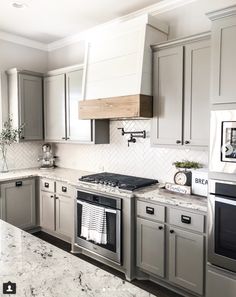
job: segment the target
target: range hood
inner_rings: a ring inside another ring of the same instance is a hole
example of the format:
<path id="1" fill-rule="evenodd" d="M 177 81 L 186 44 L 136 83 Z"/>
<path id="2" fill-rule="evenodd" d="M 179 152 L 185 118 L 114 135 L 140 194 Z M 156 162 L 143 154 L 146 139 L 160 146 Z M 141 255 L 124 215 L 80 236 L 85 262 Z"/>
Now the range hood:
<path id="1" fill-rule="evenodd" d="M 101 99 L 80 101 L 79 108 L 79 115 L 81 119 L 109 119 L 130 118 L 141 118 L 139 117 L 147 118 L 151 118 L 153 113 L 152 110 L 152 96 L 142 95 L 128 95 L 130 96 L 125 96 Z"/>
<path id="2" fill-rule="evenodd" d="M 150 45 L 167 40 L 168 26 L 162 24 L 154 17 L 147 15 L 143 15 L 134 19 L 117 24 L 112 27 L 97 34 L 96 38 L 89 40 L 85 62 L 83 100 L 79 102 L 79 119 L 108 119 L 131 118 L 152 118 L 152 52 Z"/>

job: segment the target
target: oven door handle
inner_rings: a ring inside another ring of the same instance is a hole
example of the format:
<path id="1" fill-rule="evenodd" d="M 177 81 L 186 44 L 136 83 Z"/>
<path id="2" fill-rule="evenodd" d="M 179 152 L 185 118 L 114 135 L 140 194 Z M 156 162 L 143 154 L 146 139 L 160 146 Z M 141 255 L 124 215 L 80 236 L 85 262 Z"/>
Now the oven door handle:
<path id="1" fill-rule="evenodd" d="M 116 214 L 117 214 L 118 211 L 121 211 L 119 210 L 112 209 L 108 208 L 105 208 L 105 212 Z M 81 204 L 82 205 L 85 203 L 81 201 L 80 202 L 77 198 L 77 203 Z M 104 207 L 102 206 L 101 206 L 99 207 Z M 94 205 L 93 203 L 92 205 Z M 98 204 L 97 206 L 99 206 Z"/>
<path id="2" fill-rule="evenodd" d="M 230 200 L 232 199 L 227 199 L 223 198 L 215 197 L 215 201 L 222 203 L 229 204 L 235 206 L 236 206 L 236 201 Z"/>

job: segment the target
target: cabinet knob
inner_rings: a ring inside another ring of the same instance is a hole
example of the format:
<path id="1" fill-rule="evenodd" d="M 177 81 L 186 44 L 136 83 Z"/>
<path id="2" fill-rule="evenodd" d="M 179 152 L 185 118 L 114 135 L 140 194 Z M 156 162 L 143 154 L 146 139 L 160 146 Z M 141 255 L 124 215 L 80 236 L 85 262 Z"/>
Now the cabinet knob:
<path id="1" fill-rule="evenodd" d="M 181 140 L 176 140 L 176 144 L 181 144 Z"/>
<path id="2" fill-rule="evenodd" d="M 60 198 L 59 197 L 55 197 L 56 200 Z"/>
<path id="3" fill-rule="evenodd" d="M 25 137 L 23 136 L 21 136 L 20 139 L 25 139 Z"/>
<path id="4" fill-rule="evenodd" d="M 186 146 L 187 145 L 190 144 L 190 141 L 185 141 Z"/>
<path id="5" fill-rule="evenodd" d="M 51 195 L 50 198 L 54 198 L 54 195 Z"/>
<path id="6" fill-rule="evenodd" d="M 159 230 L 163 230 L 163 226 L 159 226 L 159 228 L 158 226 Z"/>
<path id="7" fill-rule="evenodd" d="M 170 233 L 173 234 L 174 232 L 174 230 L 170 230 Z"/>
<path id="8" fill-rule="evenodd" d="M 66 140 L 66 137 L 62 137 L 62 140 Z"/>

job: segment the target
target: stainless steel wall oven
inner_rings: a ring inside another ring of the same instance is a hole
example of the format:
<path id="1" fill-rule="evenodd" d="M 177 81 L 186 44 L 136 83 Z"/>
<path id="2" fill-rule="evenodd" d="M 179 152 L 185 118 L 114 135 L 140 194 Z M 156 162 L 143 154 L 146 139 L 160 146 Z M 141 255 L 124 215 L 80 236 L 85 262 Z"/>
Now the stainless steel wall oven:
<path id="1" fill-rule="evenodd" d="M 89 192 L 77 191 L 77 207 L 76 230 L 76 243 L 81 247 L 93 252 L 118 264 L 122 263 L 122 247 L 121 243 L 122 239 L 121 229 L 122 211 L 122 199 L 105 195 L 94 194 Z M 81 235 L 82 219 L 83 204 L 80 202 L 85 202 L 88 204 L 99 206 L 105 208 L 106 215 L 107 235 L 107 244 L 99 244 L 85 238 Z"/>
<path id="2" fill-rule="evenodd" d="M 208 240 L 208 259 L 211 264 L 236 272 L 236 182 L 226 182 L 214 180 L 210 180 L 209 185 L 209 192 L 210 192 L 208 200 L 209 205 L 208 206 Z"/>

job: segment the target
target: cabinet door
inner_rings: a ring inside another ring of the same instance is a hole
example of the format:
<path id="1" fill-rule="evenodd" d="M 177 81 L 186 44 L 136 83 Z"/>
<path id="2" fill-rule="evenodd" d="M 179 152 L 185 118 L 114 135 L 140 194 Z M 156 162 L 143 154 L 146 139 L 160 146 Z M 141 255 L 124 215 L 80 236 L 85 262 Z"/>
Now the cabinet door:
<path id="1" fill-rule="evenodd" d="M 80 70 L 77 70 L 66 74 L 67 88 L 67 138 L 69 141 L 88 142 L 92 141 L 92 120 L 79 120 L 79 101 L 82 100 L 82 85 L 83 69 Z"/>
<path id="2" fill-rule="evenodd" d="M 31 179 L 30 180 L 18 181 L 0 185 L 1 187 L 2 213 L 2 219 L 11 224 L 18 227 L 23 229 L 27 229 L 35 226 L 36 222 L 35 221 L 35 180 Z"/>
<path id="3" fill-rule="evenodd" d="M 185 46 L 185 82 L 184 118 L 184 144 L 188 146 L 208 146 L 209 138 L 210 101 L 209 100 L 210 92 L 209 88 L 210 82 L 210 41 L 205 39 L 204 41 L 196 42 Z"/>
<path id="4" fill-rule="evenodd" d="M 156 144 L 173 145 L 182 145 L 182 116 L 183 108 L 182 104 L 183 100 L 183 49 L 182 45 L 177 47 L 168 49 L 164 49 L 154 53 L 154 79 L 153 83 L 154 101 L 154 117 L 152 121 L 152 143 Z"/>
<path id="5" fill-rule="evenodd" d="M 24 124 L 24 127 L 22 135 L 22 139 L 27 140 L 43 140 L 43 96 L 42 92 L 43 88 L 43 82 L 41 77 L 23 74 L 20 73 L 19 76 L 19 112 L 19 124 Z"/>
<path id="6" fill-rule="evenodd" d="M 61 141 L 65 139 L 65 75 L 63 74 L 45 78 L 44 83 L 44 109 L 45 131 L 45 139 L 48 141 Z"/>
<path id="7" fill-rule="evenodd" d="M 212 63 L 211 69 L 212 81 L 211 100 L 213 104 L 222 103 L 236 103 L 236 85 L 235 81 L 236 73 L 236 37 L 236 16 L 233 16 L 213 21 L 212 34 Z"/>
<path id="8" fill-rule="evenodd" d="M 203 287 L 204 265 L 204 236 L 196 234 L 176 228 L 172 228 L 170 231 L 169 242 L 169 280 L 174 283 L 201 295 L 203 294 Z"/>
<path id="9" fill-rule="evenodd" d="M 154 222 L 139 218 L 137 220 L 137 266 L 146 271 L 159 276 L 164 277 L 164 271 L 165 255 L 164 251 L 165 247 L 165 242 L 164 240 L 165 236 L 164 225 Z"/>
<path id="10" fill-rule="evenodd" d="M 57 195 L 56 200 L 56 232 L 62 235 L 64 235 L 70 237 L 72 236 L 72 223 L 74 220 L 73 216 L 72 199 L 69 197 L 61 196 Z"/>
<path id="11" fill-rule="evenodd" d="M 54 231 L 55 229 L 55 198 L 54 194 L 42 191 L 41 190 L 40 201 L 40 223 L 41 227 L 49 230 Z"/>

